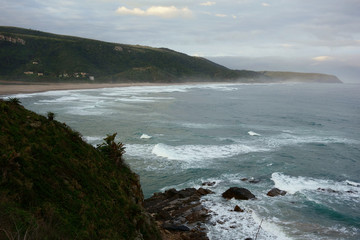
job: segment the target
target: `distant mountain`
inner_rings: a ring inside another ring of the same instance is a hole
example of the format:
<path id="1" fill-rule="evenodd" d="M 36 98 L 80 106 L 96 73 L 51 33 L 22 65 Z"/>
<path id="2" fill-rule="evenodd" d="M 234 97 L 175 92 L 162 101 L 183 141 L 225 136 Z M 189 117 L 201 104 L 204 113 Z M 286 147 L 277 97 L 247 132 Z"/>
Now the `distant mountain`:
<path id="1" fill-rule="evenodd" d="M 278 79 L 268 72 L 259 72 L 244 70 L 232 70 L 203 58 L 190 56 L 165 48 L 155 48 L 143 46 L 112 43 L 70 36 L 59 35 L 32 30 L 12 27 L 0 27 L 0 79 L 5 80 L 50 81 L 57 81 L 66 82 L 70 81 L 81 82 L 171 82 L 211 81 L 252 82 L 270 82 L 287 81 L 287 78 Z M 341 82 L 334 76 L 318 74 L 319 78 L 311 80 L 325 82 Z M 290 74 L 285 75 L 293 79 Z"/>
<path id="2" fill-rule="evenodd" d="M 264 71 L 263 74 L 273 79 L 276 79 L 280 81 L 293 82 L 318 82 L 337 83 L 341 83 L 341 82 L 336 76 L 332 75 L 323 74 L 315 73 L 309 73 L 289 72 L 284 72 L 268 71 Z"/>

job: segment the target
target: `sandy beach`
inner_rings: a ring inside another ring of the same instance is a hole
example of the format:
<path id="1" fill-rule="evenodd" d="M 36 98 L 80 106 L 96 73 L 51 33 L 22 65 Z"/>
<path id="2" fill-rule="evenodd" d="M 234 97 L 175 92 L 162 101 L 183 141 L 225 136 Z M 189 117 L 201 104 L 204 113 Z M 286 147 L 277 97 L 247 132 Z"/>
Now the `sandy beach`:
<path id="1" fill-rule="evenodd" d="M 0 95 L 9 95 L 21 93 L 32 93 L 49 91 L 58 90 L 66 90 L 89 89 L 108 88 L 119 87 L 142 86 L 176 85 L 185 84 L 205 84 L 208 82 L 200 82 L 168 83 L 145 83 L 147 82 L 141 83 L 41 83 L 37 82 L 31 83 L 26 82 L 4 81 L 0 81 Z"/>

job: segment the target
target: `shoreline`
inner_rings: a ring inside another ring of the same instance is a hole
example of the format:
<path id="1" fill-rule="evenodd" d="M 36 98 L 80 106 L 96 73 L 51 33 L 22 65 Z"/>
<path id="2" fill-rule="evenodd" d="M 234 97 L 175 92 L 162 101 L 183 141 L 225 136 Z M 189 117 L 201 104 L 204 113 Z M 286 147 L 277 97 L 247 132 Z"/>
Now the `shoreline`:
<path id="1" fill-rule="evenodd" d="M 185 85 L 208 84 L 231 84 L 231 82 L 191 82 L 169 83 L 152 83 L 148 82 L 136 83 L 46 83 L 36 82 L 30 83 L 26 82 L 6 81 L 0 81 L 0 96 L 4 96 L 18 94 L 27 94 L 43 92 L 51 91 L 66 90 L 98 89 L 105 88 L 127 87 L 140 86 L 157 86 L 180 85 Z"/>

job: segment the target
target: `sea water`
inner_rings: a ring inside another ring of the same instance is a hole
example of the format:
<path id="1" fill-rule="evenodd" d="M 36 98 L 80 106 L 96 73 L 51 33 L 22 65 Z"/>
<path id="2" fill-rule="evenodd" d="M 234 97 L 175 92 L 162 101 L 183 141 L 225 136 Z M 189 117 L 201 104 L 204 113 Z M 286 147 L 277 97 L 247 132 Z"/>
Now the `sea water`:
<path id="1" fill-rule="evenodd" d="M 49 111 L 54 112 L 57 120 L 64 122 L 82 134 L 84 139 L 94 145 L 101 143 L 106 134 L 118 133 L 117 139 L 126 145 L 126 161 L 140 176 L 145 197 L 150 197 L 153 193 L 171 188 L 201 187 L 203 182 L 216 182 L 210 189 L 216 193 L 204 196 L 201 203 L 211 210 L 209 222 L 207 226 L 209 239 L 242 239 L 249 237 L 260 239 L 360 239 L 360 84 L 202 84 L 195 85 L 144 86 L 88 90 L 56 91 L 41 93 L 16 95 L 25 107 L 44 115 Z M 248 188 L 256 197 L 256 201 L 224 200 L 221 194 L 232 186 Z M 265 194 L 274 187 L 288 192 L 285 196 L 269 197 Z M 235 205 L 240 206 L 245 212 L 233 212 Z"/>

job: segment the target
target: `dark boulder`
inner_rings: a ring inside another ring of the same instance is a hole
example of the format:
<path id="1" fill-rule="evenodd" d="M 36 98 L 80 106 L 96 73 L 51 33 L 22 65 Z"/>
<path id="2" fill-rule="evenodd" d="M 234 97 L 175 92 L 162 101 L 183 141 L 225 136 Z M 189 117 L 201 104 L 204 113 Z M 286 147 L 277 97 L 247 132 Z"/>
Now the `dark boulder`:
<path id="1" fill-rule="evenodd" d="M 243 208 L 242 210 L 237 204 L 234 209 L 235 212 L 244 212 Z"/>
<path id="2" fill-rule="evenodd" d="M 213 186 L 217 183 L 214 181 L 212 182 L 204 182 L 203 181 L 202 186 Z"/>
<path id="3" fill-rule="evenodd" d="M 278 189 L 279 188 L 274 188 L 270 190 L 267 194 L 267 196 L 273 197 L 281 195 L 282 196 L 283 196 L 288 192 Z"/>
<path id="4" fill-rule="evenodd" d="M 248 189 L 235 187 L 232 187 L 230 188 L 222 194 L 223 197 L 227 199 L 236 198 L 234 199 L 243 200 L 255 199 L 255 195 L 252 194 Z"/>

